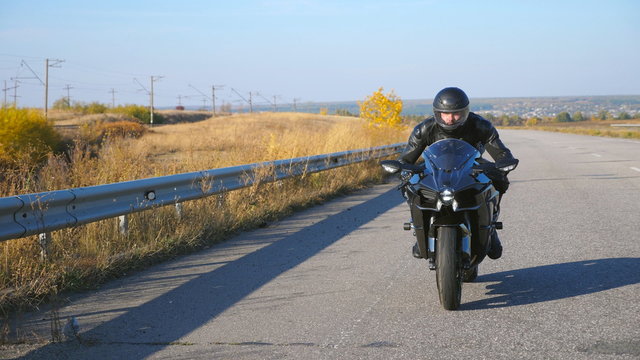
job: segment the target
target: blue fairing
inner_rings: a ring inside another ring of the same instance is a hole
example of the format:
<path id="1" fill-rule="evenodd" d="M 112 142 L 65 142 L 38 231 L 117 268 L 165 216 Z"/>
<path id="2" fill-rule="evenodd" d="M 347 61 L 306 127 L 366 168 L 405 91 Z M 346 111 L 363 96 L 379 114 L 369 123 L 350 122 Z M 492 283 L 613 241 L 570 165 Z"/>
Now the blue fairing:
<path id="1" fill-rule="evenodd" d="M 475 148 L 466 142 L 458 139 L 445 139 L 437 142 L 428 147 L 422 154 L 425 164 L 425 176 L 420 180 L 416 178 L 410 180 L 414 184 L 418 182 L 427 187 L 439 192 L 446 188 L 461 189 L 474 184 L 477 182 L 471 175 L 475 159 L 480 157 L 480 152 Z"/>

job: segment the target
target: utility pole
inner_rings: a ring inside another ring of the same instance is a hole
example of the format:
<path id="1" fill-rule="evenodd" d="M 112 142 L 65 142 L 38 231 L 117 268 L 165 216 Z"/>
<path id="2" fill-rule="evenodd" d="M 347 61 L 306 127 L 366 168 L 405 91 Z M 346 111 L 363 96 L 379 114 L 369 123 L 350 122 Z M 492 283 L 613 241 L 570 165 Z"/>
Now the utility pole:
<path id="1" fill-rule="evenodd" d="M 205 94 L 201 91 L 193 86 L 194 85 L 188 84 L 188 86 L 192 88 L 202 95 L 203 105 L 203 110 L 207 108 L 206 107 L 207 95 Z M 215 117 L 215 109 L 213 112 L 213 113 Z M 215 108 L 215 103 L 213 103 L 214 105 Z"/>
<path id="2" fill-rule="evenodd" d="M 151 128 L 153 126 L 154 106 L 154 88 L 153 86 L 154 82 L 159 80 L 164 77 L 162 76 L 150 76 L 151 82 L 150 104 L 150 124 Z"/>
<path id="3" fill-rule="evenodd" d="M 216 89 L 215 85 L 211 85 L 211 108 L 213 111 L 213 117 L 216 117 Z"/>
<path id="4" fill-rule="evenodd" d="M 140 86 L 150 97 L 150 125 L 152 128 L 153 124 L 153 120 L 154 100 L 154 92 L 153 83 L 157 81 L 164 77 L 165 76 L 150 76 L 151 81 L 151 91 L 147 90 L 135 77 L 134 80 Z"/>
<path id="5" fill-rule="evenodd" d="M 67 107 L 69 108 L 71 107 L 70 94 L 70 89 L 72 89 L 73 88 L 69 85 L 71 84 L 67 84 L 65 88 L 63 88 L 67 90 Z"/>
<path id="6" fill-rule="evenodd" d="M 7 101 L 7 91 L 10 89 L 7 86 L 7 82 L 8 81 L 4 80 L 4 85 L 3 90 L 4 96 L 3 107 L 6 107 Z"/>
<path id="7" fill-rule="evenodd" d="M 276 95 L 273 96 L 274 101 L 272 102 L 268 99 L 260 94 L 261 93 L 257 93 L 255 94 L 261 97 L 270 104 L 274 107 L 274 112 L 277 112 Z"/>
<path id="8" fill-rule="evenodd" d="M 112 88 L 110 92 L 112 96 L 112 108 L 115 108 L 115 93 L 116 93 L 115 89 Z"/>
<path id="9" fill-rule="evenodd" d="M 14 92 L 14 96 L 13 107 L 16 108 L 17 106 L 17 100 L 18 96 L 17 94 L 17 90 L 19 86 L 18 83 L 20 82 L 16 79 L 14 79 L 14 88 L 13 86 Z"/>
<path id="10" fill-rule="evenodd" d="M 17 103 L 17 97 L 18 80 L 13 78 L 14 82 L 14 86 L 10 87 L 7 86 L 7 82 L 8 81 L 4 80 L 4 89 L 3 87 L 4 96 L 3 107 L 7 107 L 8 105 L 7 98 L 9 90 L 14 90 L 14 94 L 13 96 L 14 100 L 13 103 L 13 107 L 16 107 Z"/>
<path id="11" fill-rule="evenodd" d="M 294 98 L 293 101 L 294 112 L 297 112 L 297 101 L 302 100 L 299 98 Z"/>
<path id="12" fill-rule="evenodd" d="M 215 101 L 216 97 L 215 96 L 215 92 L 216 88 L 220 89 L 223 88 L 224 85 L 212 85 L 212 110 L 214 118 L 216 115 L 216 108 Z"/>
<path id="13" fill-rule="evenodd" d="M 9 78 L 14 81 L 14 87 L 10 88 L 6 90 L 14 89 L 14 105 L 12 106 L 16 107 L 17 105 L 17 99 L 18 97 L 17 92 L 18 84 L 20 79 L 37 79 L 42 85 L 46 85 L 27 63 L 23 60 L 21 60 L 21 64 L 20 65 L 21 67 L 26 66 L 28 69 L 33 75 L 33 77 L 21 77 Z"/>
<path id="14" fill-rule="evenodd" d="M 242 96 L 239 92 L 232 88 L 230 89 L 237 94 L 240 98 L 249 104 L 250 108 L 250 112 L 252 113 L 252 94 L 250 91 L 249 94 L 249 100 L 248 100 Z"/>
<path id="15" fill-rule="evenodd" d="M 48 115 L 48 77 L 49 67 L 57 67 L 59 68 L 58 64 L 59 64 L 65 61 L 63 60 L 55 59 L 51 59 L 47 58 L 46 60 L 45 58 L 45 95 L 44 114 L 46 119 Z M 51 61 L 52 63 L 49 62 Z"/>

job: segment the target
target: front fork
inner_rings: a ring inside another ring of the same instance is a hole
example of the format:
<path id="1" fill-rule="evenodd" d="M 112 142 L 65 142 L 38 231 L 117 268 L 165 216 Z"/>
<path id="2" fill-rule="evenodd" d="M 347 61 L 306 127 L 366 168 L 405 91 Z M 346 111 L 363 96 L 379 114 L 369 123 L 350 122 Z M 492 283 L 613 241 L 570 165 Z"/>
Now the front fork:
<path id="1" fill-rule="evenodd" d="M 428 256 L 429 268 L 432 270 L 436 270 L 437 265 L 435 261 L 436 242 L 440 240 L 436 239 L 437 227 L 457 227 L 458 232 L 456 249 L 459 249 L 462 256 L 462 266 L 464 270 L 468 270 L 471 266 L 471 233 L 467 224 L 462 223 L 447 225 L 439 224 L 441 225 L 434 225 L 435 216 L 431 216 L 431 225 L 429 229 L 427 240 Z"/>
<path id="2" fill-rule="evenodd" d="M 435 214 L 431 213 L 430 216 L 414 206 L 410 206 L 412 218 L 412 223 L 409 229 L 414 229 L 418 247 L 421 257 L 428 260 L 430 269 L 435 270 L 437 265 L 435 262 L 436 240 L 437 228 L 441 226 L 450 226 L 457 227 L 460 235 L 458 237 L 459 243 L 455 248 L 460 249 L 462 256 L 462 264 L 464 269 L 469 269 L 471 262 L 471 233 L 469 227 L 470 222 L 465 212 L 463 222 L 455 222 L 451 224 L 442 223 L 438 223 Z"/>

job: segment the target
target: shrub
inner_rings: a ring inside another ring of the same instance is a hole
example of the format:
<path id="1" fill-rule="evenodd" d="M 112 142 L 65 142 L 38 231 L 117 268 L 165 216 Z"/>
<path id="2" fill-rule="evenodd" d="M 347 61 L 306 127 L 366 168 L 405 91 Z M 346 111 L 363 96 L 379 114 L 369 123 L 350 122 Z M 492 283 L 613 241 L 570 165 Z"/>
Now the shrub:
<path id="1" fill-rule="evenodd" d="M 539 124 L 540 119 L 536 117 L 532 117 L 528 119 L 527 120 L 525 124 L 527 126 L 535 126 Z"/>
<path id="2" fill-rule="evenodd" d="M 52 108 L 58 110 L 67 110 L 71 108 L 69 101 L 67 97 L 63 97 L 55 101 L 54 102 Z"/>
<path id="3" fill-rule="evenodd" d="M 122 105 L 115 108 L 109 110 L 109 112 L 123 114 L 131 117 L 136 119 L 145 124 L 150 124 L 151 121 L 149 109 L 146 106 L 128 104 L 130 105 Z M 164 122 L 164 119 L 161 115 L 154 112 L 154 124 L 159 124 Z"/>
<path id="4" fill-rule="evenodd" d="M 357 117 L 358 115 L 351 113 L 349 110 L 345 109 L 338 109 L 335 111 L 336 115 L 342 116 L 346 116 Z"/>
<path id="5" fill-rule="evenodd" d="M 106 112 L 108 108 L 105 104 L 102 104 L 98 102 L 93 102 L 84 106 L 83 113 L 86 114 L 102 114 Z"/>
<path id="6" fill-rule="evenodd" d="M 130 121 L 119 121 L 115 122 L 99 122 L 85 125 L 80 129 L 83 140 L 90 144 L 95 144 L 102 143 L 107 138 L 123 138 L 127 137 L 134 138 L 140 138 L 147 130 L 142 124 Z"/>
<path id="7" fill-rule="evenodd" d="M 401 115 L 403 104 L 401 99 L 395 95 L 393 91 L 387 94 L 383 94 L 383 88 L 381 88 L 363 101 L 358 103 L 360 107 L 360 117 L 367 121 L 371 127 L 384 127 L 403 128 Z"/>
<path id="8" fill-rule="evenodd" d="M 123 138 L 125 137 L 140 138 L 147 130 L 144 126 L 138 123 L 129 121 L 117 121 L 119 122 L 114 122 L 102 123 L 98 128 L 102 131 L 103 136 L 110 137 L 119 137 Z"/>
<path id="9" fill-rule="evenodd" d="M 61 137 L 55 130 L 50 122 L 38 111 L 34 109 L 18 109 L 14 107 L 3 108 L 0 108 L 0 166 L 31 165 L 35 165 L 46 158 L 47 154 L 58 148 L 61 142 Z"/>

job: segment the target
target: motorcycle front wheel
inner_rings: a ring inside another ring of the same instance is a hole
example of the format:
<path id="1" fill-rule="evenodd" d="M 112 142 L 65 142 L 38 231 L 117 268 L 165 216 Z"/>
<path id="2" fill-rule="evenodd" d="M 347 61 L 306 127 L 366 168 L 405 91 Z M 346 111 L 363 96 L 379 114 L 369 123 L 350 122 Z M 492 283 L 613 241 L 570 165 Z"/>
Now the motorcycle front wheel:
<path id="1" fill-rule="evenodd" d="M 460 306 L 462 287 L 462 276 L 463 271 L 457 251 L 456 247 L 457 237 L 457 227 L 439 227 L 438 232 L 436 246 L 436 279 L 441 305 L 447 310 L 455 310 Z"/>

